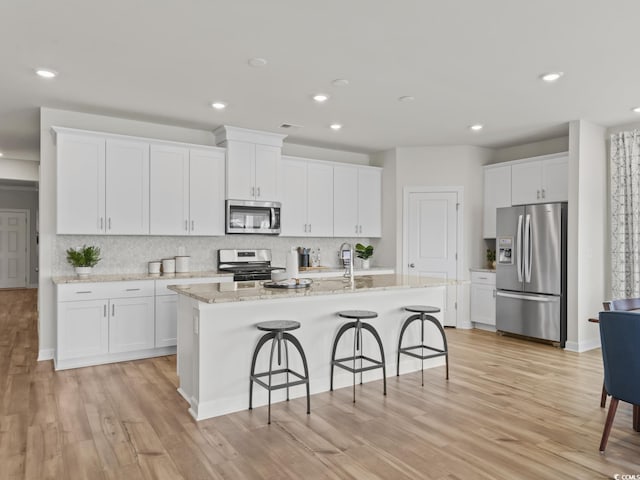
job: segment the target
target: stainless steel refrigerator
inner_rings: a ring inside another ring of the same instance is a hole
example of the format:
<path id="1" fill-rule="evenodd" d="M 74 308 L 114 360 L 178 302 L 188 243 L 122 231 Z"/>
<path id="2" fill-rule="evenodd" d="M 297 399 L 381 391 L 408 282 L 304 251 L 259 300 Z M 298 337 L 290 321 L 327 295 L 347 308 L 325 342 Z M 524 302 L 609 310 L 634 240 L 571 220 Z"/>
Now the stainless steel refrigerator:
<path id="1" fill-rule="evenodd" d="M 566 287 L 567 203 L 549 203 L 501 208 L 497 210 L 496 251 L 497 262 L 496 269 L 497 292 L 496 299 L 496 330 L 556 342 L 563 348 L 566 342 Z"/>

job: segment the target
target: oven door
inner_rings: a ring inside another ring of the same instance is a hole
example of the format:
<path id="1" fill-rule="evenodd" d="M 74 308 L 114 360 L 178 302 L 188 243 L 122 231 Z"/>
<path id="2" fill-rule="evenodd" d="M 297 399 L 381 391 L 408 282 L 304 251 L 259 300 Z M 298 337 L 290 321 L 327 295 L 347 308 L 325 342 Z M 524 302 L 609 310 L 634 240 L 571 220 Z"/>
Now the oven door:
<path id="1" fill-rule="evenodd" d="M 226 233 L 231 234 L 239 233 L 242 234 L 265 234 L 276 235 L 280 234 L 280 202 L 263 202 L 227 200 L 226 217 Z"/>

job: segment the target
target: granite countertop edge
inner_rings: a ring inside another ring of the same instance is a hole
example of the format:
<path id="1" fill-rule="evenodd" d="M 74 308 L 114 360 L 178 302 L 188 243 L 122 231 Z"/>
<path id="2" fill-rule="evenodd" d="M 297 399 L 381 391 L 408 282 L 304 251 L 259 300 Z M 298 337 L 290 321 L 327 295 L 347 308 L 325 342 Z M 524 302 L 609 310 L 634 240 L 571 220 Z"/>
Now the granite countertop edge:
<path id="1" fill-rule="evenodd" d="M 233 274 L 224 273 L 220 273 L 216 271 L 200 271 L 194 272 L 168 274 L 164 275 L 160 274 L 136 273 L 118 274 L 89 275 L 91 276 L 83 278 L 74 275 L 70 276 L 53 276 L 51 281 L 55 284 L 91 283 L 146 280 L 162 280 L 183 279 L 202 278 L 225 277 L 232 278 Z"/>

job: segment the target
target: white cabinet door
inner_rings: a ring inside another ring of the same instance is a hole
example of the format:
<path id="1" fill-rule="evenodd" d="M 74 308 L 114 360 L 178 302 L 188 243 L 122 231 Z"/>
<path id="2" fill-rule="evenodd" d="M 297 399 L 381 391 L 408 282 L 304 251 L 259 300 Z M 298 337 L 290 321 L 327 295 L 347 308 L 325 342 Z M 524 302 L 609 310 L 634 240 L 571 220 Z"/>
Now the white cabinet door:
<path id="1" fill-rule="evenodd" d="M 540 161 L 532 161 L 513 165 L 511 169 L 512 175 L 512 192 L 511 201 L 512 205 L 518 205 L 544 202 L 541 198 L 541 194 L 542 174 Z"/>
<path id="2" fill-rule="evenodd" d="M 97 234 L 104 233 L 105 225 L 105 140 L 96 136 L 69 134 L 57 134 L 57 234 Z"/>
<path id="3" fill-rule="evenodd" d="M 109 352 L 114 353 L 141 350 L 153 348 L 155 344 L 154 297 L 135 297 L 131 298 L 110 299 L 109 334 Z"/>
<path id="4" fill-rule="evenodd" d="M 484 172 L 484 204 L 483 227 L 483 238 L 496 238 L 496 208 L 511 207 L 511 165 L 498 167 L 485 167 Z"/>
<path id="5" fill-rule="evenodd" d="M 496 286 L 484 284 L 471 284 L 471 321 L 489 325 L 496 325 L 496 310 L 495 287 Z"/>
<path id="6" fill-rule="evenodd" d="M 272 146 L 256 144 L 255 147 L 255 198 L 259 201 L 280 201 L 278 180 L 280 175 L 281 152 L 281 148 Z"/>
<path id="7" fill-rule="evenodd" d="M 189 150 L 185 148 L 166 145 L 151 145 L 150 152 L 150 235 L 188 235 L 189 201 Z"/>
<path id="8" fill-rule="evenodd" d="M 117 140 L 106 140 L 106 149 L 105 187 L 106 193 L 106 234 L 141 235 L 149 234 L 149 144 L 144 142 Z"/>
<path id="9" fill-rule="evenodd" d="M 224 187 L 225 183 L 225 158 L 223 150 L 190 149 L 190 157 L 189 176 L 190 180 L 189 195 L 189 234 L 194 235 L 224 235 L 225 197 Z"/>
<path id="10" fill-rule="evenodd" d="M 178 295 L 164 295 L 155 297 L 155 348 L 170 346 L 175 346 L 177 343 L 177 307 Z"/>
<path id="11" fill-rule="evenodd" d="M 281 229 L 281 235 L 286 236 L 306 236 L 308 231 L 307 210 L 307 163 L 303 160 L 298 159 L 282 158 L 282 173 L 283 179 L 282 186 Z"/>
<path id="12" fill-rule="evenodd" d="M 333 207 L 334 215 L 334 235 L 337 237 L 354 237 L 358 235 L 358 168 L 349 166 L 334 166 L 334 203 Z"/>
<path id="13" fill-rule="evenodd" d="M 228 199 L 241 200 L 255 200 L 255 160 L 256 152 L 255 145 L 252 143 L 237 141 L 229 141 L 226 146 L 227 150 L 226 155 L 226 170 L 227 180 L 226 187 Z"/>
<path id="14" fill-rule="evenodd" d="M 568 201 L 568 157 L 561 157 L 542 161 L 542 198 L 544 202 L 551 202 Z"/>
<path id="15" fill-rule="evenodd" d="M 109 349 L 109 321 L 107 308 L 108 300 L 87 300 L 85 301 L 63 302 L 58 303 L 58 321 L 57 330 L 58 334 L 57 355 L 57 361 L 108 354 Z"/>
<path id="16" fill-rule="evenodd" d="M 363 237 L 381 237 L 381 184 L 382 178 L 380 170 L 371 168 L 358 168 L 358 236 Z"/>
<path id="17" fill-rule="evenodd" d="M 334 231 L 334 210 L 333 206 L 334 198 L 333 171 L 333 166 L 308 161 L 307 166 L 306 182 L 307 190 L 307 235 L 314 237 L 333 237 Z"/>

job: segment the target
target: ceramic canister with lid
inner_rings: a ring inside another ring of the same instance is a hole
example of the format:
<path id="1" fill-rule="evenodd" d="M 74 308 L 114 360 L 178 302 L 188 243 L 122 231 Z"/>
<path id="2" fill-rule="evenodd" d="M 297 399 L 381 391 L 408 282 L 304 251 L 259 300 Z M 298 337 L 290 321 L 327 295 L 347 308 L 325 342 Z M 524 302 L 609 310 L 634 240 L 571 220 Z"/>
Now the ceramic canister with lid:
<path id="1" fill-rule="evenodd" d="M 190 256 L 176 256 L 175 259 L 175 272 L 178 273 L 186 273 L 190 271 Z"/>
<path id="2" fill-rule="evenodd" d="M 152 261 L 148 262 L 148 273 L 151 274 L 160 274 L 161 268 L 161 262 L 159 261 Z"/>
<path id="3" fill-rule="evenodd" d="M 162 260 L 162 266 L 163 274 L 171 274 L 175 273 L 175 259 L 173 258 L 167 258 Z"/>

